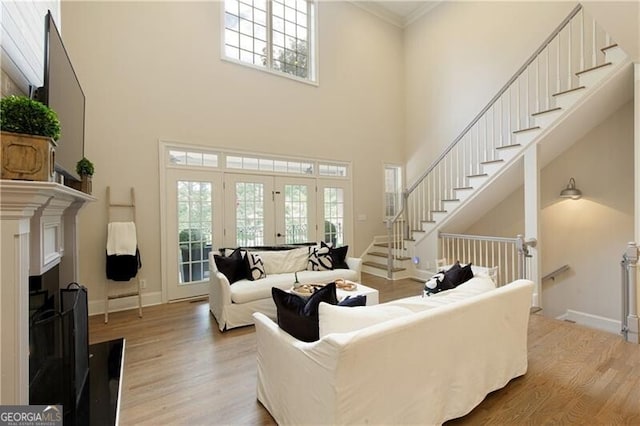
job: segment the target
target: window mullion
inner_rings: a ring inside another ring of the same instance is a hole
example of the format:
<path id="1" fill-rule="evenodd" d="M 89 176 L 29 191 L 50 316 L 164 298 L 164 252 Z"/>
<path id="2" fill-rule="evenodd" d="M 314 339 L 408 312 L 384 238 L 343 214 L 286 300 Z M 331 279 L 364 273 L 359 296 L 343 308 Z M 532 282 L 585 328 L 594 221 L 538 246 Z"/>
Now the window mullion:
<path id="1" fill-rule="evenodd" d="M 273 40 L 272 31 L 273 26 L 272 1 L 268 0 L 266 3 L 267 13 L 267 69 L 272 70 L 273 68 L 273 44 L 272 38 Z"/>

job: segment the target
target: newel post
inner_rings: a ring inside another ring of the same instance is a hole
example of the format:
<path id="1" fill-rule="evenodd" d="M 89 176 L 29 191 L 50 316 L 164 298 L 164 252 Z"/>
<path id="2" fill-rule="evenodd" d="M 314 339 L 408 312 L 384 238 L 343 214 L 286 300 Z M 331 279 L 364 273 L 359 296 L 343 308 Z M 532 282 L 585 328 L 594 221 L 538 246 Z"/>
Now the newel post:
<path id="1" fill-rule="evenodd" d="M 623 289 L 627 296 L 625 299 L 627 303 L 626 310 L 627 316 L 622 320 L 627 324 L 623 328 L 623 332 L 627 341 L 634 343 L 640 343 L 639 335 L 640 325 L 638 315 L 638 292 L 637 288 L 638 284 L 637 276 L 638 252 L 638 248 L 635 242 L 629 242 L 625 253 L 625 257 L 627 266 L 626 289 Z"/>

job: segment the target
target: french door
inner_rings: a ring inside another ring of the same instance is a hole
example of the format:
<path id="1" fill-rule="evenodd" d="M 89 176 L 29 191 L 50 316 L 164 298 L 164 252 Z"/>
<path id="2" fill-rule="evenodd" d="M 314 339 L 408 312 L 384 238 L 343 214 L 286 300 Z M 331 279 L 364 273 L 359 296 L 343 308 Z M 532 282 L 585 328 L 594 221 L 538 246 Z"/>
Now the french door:
<path id="1" fill-rule="evenodd" d="M 316 240 L 316 189 L 315 179 L 241 174 L 225 174 L 225 245 L 229 247 L 302 243 Z"/>
<path id="2" fill-rule="evenodd" d="M 208 256 L 211 250 L 221 246 L 223 239 L 223 218 L 222 214 L 223 196 L 223 184 L 222 173 L 175 169 L 168 169 L 166 177 L 166 191 L 167 209 L 166 213 L 167 233 L 166 232 L 168 262 L 166 262 L 167 296 L 168 300 L 175 300 L 208 294 L 209 268 Z"/>

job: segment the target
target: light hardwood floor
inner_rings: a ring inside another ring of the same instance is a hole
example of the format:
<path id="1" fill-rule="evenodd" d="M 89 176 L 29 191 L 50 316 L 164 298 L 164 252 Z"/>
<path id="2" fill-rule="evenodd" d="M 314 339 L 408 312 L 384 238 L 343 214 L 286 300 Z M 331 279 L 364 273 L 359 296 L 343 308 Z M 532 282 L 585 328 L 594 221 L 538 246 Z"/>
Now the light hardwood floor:
<path id="1" fill-rule="evenodd" d="M 101 314 L 90 318 L 90 343 L 126 337 L 125 364 L 120 419 L 121 425 L 212 425 L 223 424 L 268 425 L 275 423 L 267 412 L 256 400 L 255 332 L 252 326 L 220 333 L 205 300 L 156 306 L 144 309 L 144 318 L 138 319 L 136 310 L 110 314 L 109 324 L 105 325 Z M 506 387 L 491 394 L 467 416 L 451 421 L 446 424 L 571 424 L 576 425 L 617 424 L 640 425 L 640 346 L 623 342 L 618 336 L 551 319 L 536 314 L 531 316 L 529 331 L 529 370 L 525 376 L 512 380 Z M 419 293 L 422 284 L 408 280 L 392 282 L 363 274 L 363 283 L 379 289 L 381 302 Z"/>

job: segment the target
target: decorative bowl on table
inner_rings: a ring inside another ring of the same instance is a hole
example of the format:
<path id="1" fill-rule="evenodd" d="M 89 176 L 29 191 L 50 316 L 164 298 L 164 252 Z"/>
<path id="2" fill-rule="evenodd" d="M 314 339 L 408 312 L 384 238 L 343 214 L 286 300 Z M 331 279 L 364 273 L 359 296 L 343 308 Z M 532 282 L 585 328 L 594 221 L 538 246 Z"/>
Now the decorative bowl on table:
<path id="1" fill-rule="evenodd" d="M 293 286 L 290 291 L 292 293 L 302 297 L 309 297 L 316 291 L 324 286 L 324 284 L 300 284 L 298 283 Z"/>
<path id="2" fill-rule="evenodd" d="M 336 288 L 345 291 L 355 291 L 357 288 L 357 283 L 354 282 L 349 280 L 341 279 L 342 278 L 335 280 L 336 286 Z"/>

